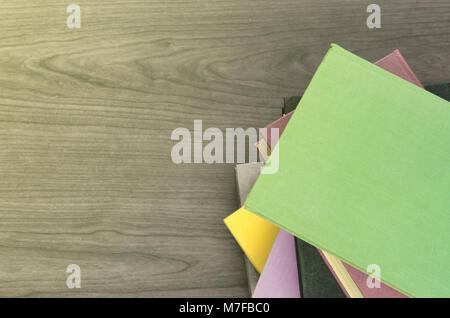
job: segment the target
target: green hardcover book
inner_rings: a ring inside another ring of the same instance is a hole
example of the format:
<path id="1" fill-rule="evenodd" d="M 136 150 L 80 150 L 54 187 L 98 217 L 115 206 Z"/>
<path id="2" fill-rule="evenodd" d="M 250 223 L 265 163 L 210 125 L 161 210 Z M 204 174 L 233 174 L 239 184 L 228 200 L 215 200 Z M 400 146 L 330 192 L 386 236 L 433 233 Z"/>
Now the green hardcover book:
<path id="1" fill-rule="evenodd" d="M 271 161 L 279 155 L 279 169 L 273 174 L 274 163 L 265 167 L 246 200 L 246 208 L 315 246 L 330 253 L 362 271 L 366 271 L 369 266 L 380 269 L 380 277 L 383 282 L 413 297 L 450 297 L 450 106 L 448 102 L 364 60 L 336 45 L 332 45 L 313 78 L 272 154 Z"/>

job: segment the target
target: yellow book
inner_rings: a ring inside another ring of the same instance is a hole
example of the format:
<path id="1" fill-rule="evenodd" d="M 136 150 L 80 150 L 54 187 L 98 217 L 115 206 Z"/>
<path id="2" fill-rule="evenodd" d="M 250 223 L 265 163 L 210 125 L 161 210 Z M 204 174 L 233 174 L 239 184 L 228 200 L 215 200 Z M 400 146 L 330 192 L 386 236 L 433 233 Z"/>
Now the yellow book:
<path id="1" fill-rule="evenodd" d="M 253 214 L 242 207 L 226 218 L 225 217 L 224 222 L 234 237 L 257 271 L 261 274 L 271 249 L 279 230 L 279 228 L 262 218 Z"/>

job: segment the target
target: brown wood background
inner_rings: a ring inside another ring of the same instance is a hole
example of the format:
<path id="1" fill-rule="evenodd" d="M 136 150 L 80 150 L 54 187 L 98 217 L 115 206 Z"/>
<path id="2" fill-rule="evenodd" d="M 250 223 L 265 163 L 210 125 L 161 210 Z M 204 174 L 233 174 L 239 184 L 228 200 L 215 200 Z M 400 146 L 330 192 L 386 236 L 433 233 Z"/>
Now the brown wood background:
<path id="1" fill-rule="evenodd" d="M 261 127 L 280 116 L 283 96 L 298 94 L 304 90 L 332 41 L 373 62 L 399 48 L 423 84 L 450 82 L 450 2 L 446 0 L 375 1 L 382 8 L 382 29 L 370 30 L 366 27 L 366 7 L 372 1 L 262 0 L 164 0 L 56 1 L 13 0 L 0 2 L 0 296 L 248 296 L 243 255 L 221 221 L 238 206 L 232 164 L 173 164 L 170 157 L 172 130 L 178 127 L 193 128 L 193 119 L 203 119 L 203 127 Z M 82 7 L 82 28 L 70 31 L 66 25 L 66 6 L 74 1 Z M 67 289 L 65 268 L 72 263 L 80 265 L 82 273 L 81 289 Z"/>

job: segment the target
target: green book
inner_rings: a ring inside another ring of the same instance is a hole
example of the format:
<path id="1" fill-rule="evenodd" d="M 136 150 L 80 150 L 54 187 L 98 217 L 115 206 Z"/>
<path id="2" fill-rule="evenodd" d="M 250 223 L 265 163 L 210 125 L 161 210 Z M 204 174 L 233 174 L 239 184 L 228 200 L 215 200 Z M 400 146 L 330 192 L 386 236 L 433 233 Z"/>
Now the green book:
<path id="1" fill-rule="evenodd" d="M 379 267 L 381 281 L 412 297 L 450 297 L 450 106 L 448 102 L 360 58 L 336 45 L 332 45 L 313 78 L 273 152 L 279 154 L 278 172 L 270 174 L 274 164 L 265 167 L 245 202 L 246 208 L 315 246 L 330 253 L 364 272 L 373 264 Z"/>

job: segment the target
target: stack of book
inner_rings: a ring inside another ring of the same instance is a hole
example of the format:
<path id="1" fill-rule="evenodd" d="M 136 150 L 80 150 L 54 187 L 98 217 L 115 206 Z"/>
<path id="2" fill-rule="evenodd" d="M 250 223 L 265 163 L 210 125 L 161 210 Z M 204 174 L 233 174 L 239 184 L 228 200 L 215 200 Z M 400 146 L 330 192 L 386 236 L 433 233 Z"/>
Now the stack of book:
<path id="1" fill-rule="evenodd" d="M 236 177 L 241 208 L 223 220 L 246 255 L 246 262 L 250 292 L 255 297 L 450 297 L 450 122 L 449 85 L 423 86 L 398 50 L 373 64 L 336 45 L 332 45 L 302 96 L 284 98 L 283 117 L 269 124 L 257 146 L 266 162 L 245 164 L 236 166 Z M 274 137 L 274 129 L 280 134 L 279 139 Z"/>

